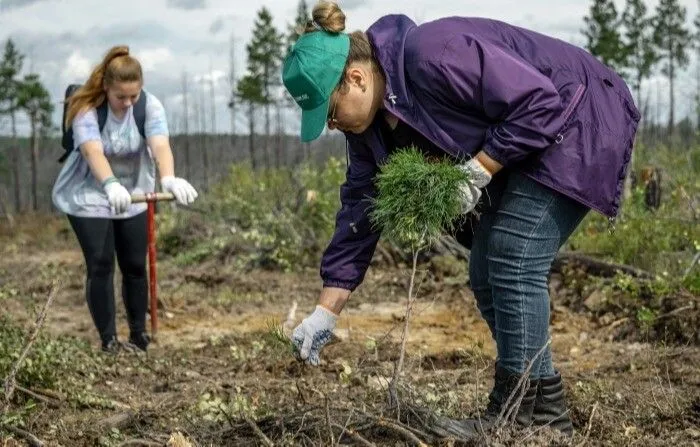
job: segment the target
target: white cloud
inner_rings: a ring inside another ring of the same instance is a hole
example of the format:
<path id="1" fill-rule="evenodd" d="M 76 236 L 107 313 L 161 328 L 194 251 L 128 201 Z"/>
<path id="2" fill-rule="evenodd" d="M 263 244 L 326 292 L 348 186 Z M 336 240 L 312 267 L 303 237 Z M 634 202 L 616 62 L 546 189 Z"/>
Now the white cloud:
<path id="1" fill-rule="evenodd" d="M 155 71 L 160 66 L 173 60 L 173 56 L 171 50 L 165 47 L 135 51 L 134 55 L 140 62 L 144 71 Z"/>
<path id="2" fill-rule="evenodd" d="M 86 79 L 92 70 L 94 63 L 90 60 L 81 54 L 80 50 L 75 50 L 68 58 L 62 73 L 62 77 L 69 80 L 80 79 Z"/>

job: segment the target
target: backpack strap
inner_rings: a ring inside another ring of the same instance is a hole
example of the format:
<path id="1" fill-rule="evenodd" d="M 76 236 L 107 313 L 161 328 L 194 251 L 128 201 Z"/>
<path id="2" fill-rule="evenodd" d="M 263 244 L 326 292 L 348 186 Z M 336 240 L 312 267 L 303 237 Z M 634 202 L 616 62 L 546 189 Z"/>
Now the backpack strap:
<path id="1" fill-rule="evenodd" d="M 146 139 L 145 133 L 146 111 L 146 107 L 147 97 L 144 91 L 142 90 L 138 100 L 133 106 L 132 113 L 140 135 L 141 135 L 144 140 Z M 101 133 L 106 123 L 108 115 L 108 102 L 106 99 L 101 105 L 96 108 L 99 129 Z"/>
<path id="2" fill-rule="evenodd" d="M 96 109 L 98 125 L 100 134 L 105 127 L 108 115 L 108 101 L 105 99 Z"/>
<path id="3" fill-rule="evenodd" d="M 140 134 L 145 141 L 146 139 L 145 131 L 146 115 L 146 110 L 147 96 L 146 92 L 142 90 L 137 101 L 133 107 L 133 115 Z"/>

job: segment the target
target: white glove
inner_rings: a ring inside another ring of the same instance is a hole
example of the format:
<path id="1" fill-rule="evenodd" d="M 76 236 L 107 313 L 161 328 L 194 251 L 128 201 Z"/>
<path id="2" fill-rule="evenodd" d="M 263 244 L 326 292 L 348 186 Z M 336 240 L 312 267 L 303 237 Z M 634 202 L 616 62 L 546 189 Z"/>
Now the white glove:
<path id="1" fill-rule="evenodd" d="M 315 366 L 320 365 L 320 351 L 331 339 L 336 323 L 337 315 L 332 312 L 321 305 L 317 305 L 315 311 L 309 316 L 303 320 L 301 324 L 296 327 L 292 335 L 292 340 L 295 348 L 295 352 L 298 359 L 303 360 L 308 364 Z"/>
<path id="2" fill-rule="evenodd" d="M 172 193 L 179 204 L 186 205 L 193 203 L 198 196 L 197 192 L 191 184 L 184 179 L 171 176 L 161 177 L 161 183 L 164 190 Z"/>
<path id="3" fill-rule="evenodd" d="M 462 213 L 464 214 L 472 211 L 478 203 L 481 196 L 481 188 L 483 188 L 490 182 L 492 177 L 489 171 L 476 158 L 472 158 L 466 163 L 457 166 L 469 175 L 469 180 L 463 183 L 459 186 L 462 203 Z"/>
<path id="4" fill-rule="evenodd" d="M 127 189 L 117 181 L 115 180 L 106 183 L 103 187 L 106 194 L 107 194 L 108 200 L 115 214 L 120 214 L 126 211 L 131 204 L 131 196 Z"/>

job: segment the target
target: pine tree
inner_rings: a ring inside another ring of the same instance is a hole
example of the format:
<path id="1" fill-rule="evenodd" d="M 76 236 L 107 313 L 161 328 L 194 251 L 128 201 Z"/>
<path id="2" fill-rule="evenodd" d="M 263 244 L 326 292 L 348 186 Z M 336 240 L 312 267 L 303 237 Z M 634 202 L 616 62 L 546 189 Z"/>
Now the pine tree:
<path id="1" fill-rule="evenodd" d="M 623 43 L 619 28 L 620 20 L 613 0 L 594 0 L 590 10 L 590 16 L 583 17 L 587 27 L 582 31 L 587 39 L 586 49 L 603 63 L 620 73 L 626 64 L 627 56 L 626 49 Z"/>
<path id="2" fill-rule="evenodd" d="M 272 15 L 267 8 L 263 7 L 258 13 L 254 26 L 252 39 L 247 46 L 248 58 L 248 68 L 250 75 L 260 81 L 263 95 L 261 103 L 265 109 L 265 132 L 266 136 L 265 147 L 266 161 L 269 168 L 269 152 L 271 113 L 271 105 L 276 102 L 281 81 L 282 48 L 284 36 L 274 28 Z M 278 147 L 277 160 L 279 165 L 280 156 Z"/>
<path id="3" fill-rule="evenodd" d="M 624 37 L 626 50 L 628 57 L 627 66 L 632 72 L 632 87 L 636 94 L 637 106 L 641 109 L 642 105 L 641 90 L 641 85 L 642 81 L 650 76 L 652 68 L 658 61 L 658 56 L 653 44 L 653 18 L 647 16 L 647 8 L 643 0 L 627 0 L 625 8 L 622 17 L 622 21 L 625 31 Z"/>
<path id="4" fill-rule="evenodd" d="M 257 106 L 264 102 L 263 89 L 261 79 L 250 73 L 239 80 L 237 84 L 237 90 L 236 95 L 239 100 L 247 104 L 248 108 L 249 138 L 249 152 L 252 170 L 256 169 L 255 149 L 254 145 L 255 141 L 255 114 Z M 269 162 L 269 159 L 265 161 Z"/>
<path id="5" fill-rule="evenodd" d="M 21 83 L 19 76 L 22 70 L 24 57 L 19 51 L 12 40 L 8 39 L 5 45 L 3 58 L 0 62 L 0 115 L 9 115 L 11 123 L 11 134 L 10 155 L 13 174 L 14 194 L 14 206 L 16 212 L 20 212 L 22 205 L 21 199 L 20 170 L 20 150 L 18 144 L 16 124 L 16 114 L 18 110 L 18 93 Z"/>
<path id="6" fill-rule="evenodd" d="M 668 128 L 669 132 L 673 132 L 675 122 L 674 118 L 675 100 L 675 80 L 678 70 L 687 66 L 689 62 L 688 51 L 692 43 L 690 31 L 685 26 L 687 12 L 685 7 L 681 6 L 677 0 L 661 0 L 657 6 L 654 27 L 653 40 L 660 57 L 664 62 L 662 72 L 669 78 L 669 113 Z"/>
<path id="7" fill-rule="evenodd" d="M 301 33 L 305 28 L 308 22 L 311 18 L 308 10 L 308 6 L 305 0 L 300 0 L 297 6 L 297 13 L 293 24 L 289 25 L 288 28 L 287 44 L 288 48 L 292 46 L 298 39 Z"/>
<path id="8" fill-rule="evenodd" d="M 38 211 L 38 175 L 39 143 L 41 136 L 46 134 L 47 129 L 51 128 L 51 117 L 54 107 L 51 101 L 51 96 L 39 79 L 39 75 L 35 74 L 27 74 L 19 86 L 17 101 L 19 108 L 25 112 L 29 118 L 31 131 L 30 137 L 31 157 L 31 189 L 32 211 Z"/>

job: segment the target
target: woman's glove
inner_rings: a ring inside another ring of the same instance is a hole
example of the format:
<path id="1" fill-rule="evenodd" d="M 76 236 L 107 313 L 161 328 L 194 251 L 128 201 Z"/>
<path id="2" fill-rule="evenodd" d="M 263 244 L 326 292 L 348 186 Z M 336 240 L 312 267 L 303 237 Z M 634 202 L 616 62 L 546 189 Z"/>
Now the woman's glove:
<path id="1" fill-rule="evenodd" d="M 161 177 L 161 184 L 164 190 L 172 193 L 179 204 L 186 205 L 192 204 L 198 196 L 197 192 L 191 184 L 184 179 L 171 176 Z"/>

